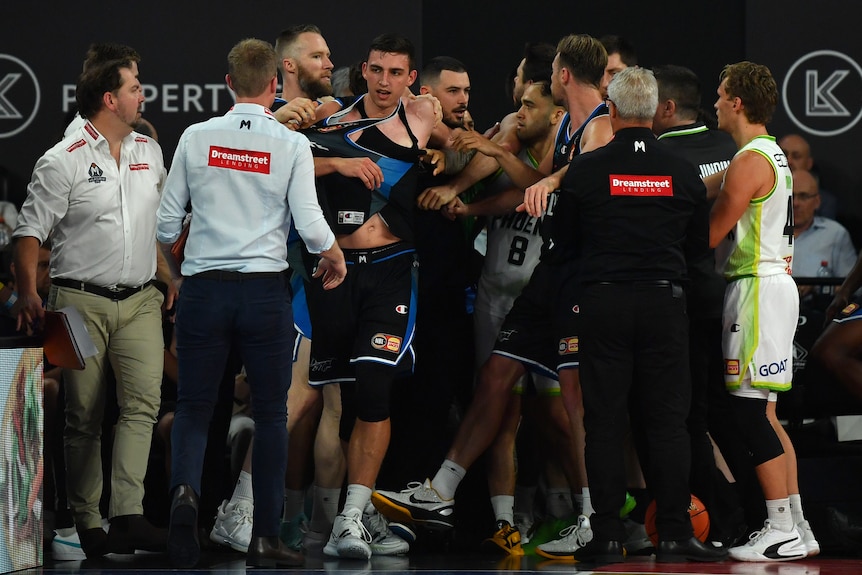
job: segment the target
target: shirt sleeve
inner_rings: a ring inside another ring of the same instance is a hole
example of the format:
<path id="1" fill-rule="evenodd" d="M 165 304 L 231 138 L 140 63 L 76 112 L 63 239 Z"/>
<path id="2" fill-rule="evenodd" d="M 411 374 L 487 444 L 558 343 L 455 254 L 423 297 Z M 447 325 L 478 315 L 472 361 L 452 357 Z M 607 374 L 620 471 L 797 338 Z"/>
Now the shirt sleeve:
<path id="1" fill-rule="evenodd" d="M 160 243 L 173 244 L 178 238 L 182 230 L 182 226 L 190 196 L 188 184 L 186 162 L 187 138 L 185 134 L 178 144 L 170 169 L 164 182 L 162 194 L 157 214 L 157 238 Z"/>
<path id="2" fill-rule="evenodd" d="M 837 277 L 846 277 L 855 264 L 857 258 L 857 254 L 849 234 L 846 229 L 842 227 L 836 242 L 835 251 L 836 251 L 834 260 L 837 262 L 834 272 Z"/>
<path id="3" fill-rule="evenodd" d="M 288 202 L 295 227 L 310 253 L 317 254 L 330 248 L 335 241 L 335 236 L 326 221 L 321 208 L 318 202 L 314 178 L 314 165 L 310 146 L 306 143 L 296 146 L 296 152 L 287 191 Z"/>
<path id="4" fill-rule="evenodd" d="M 37 162 L 33 172 L 31 181 L 28 186 L 27 196 L 19 213 L 13 237 L 35 237 L 42 243 L 46 240 L 52 230 L 67 212 L 74 179 L 74 166 L 63 164 L 60 157 L 49 152 L 42 156 Z"/>

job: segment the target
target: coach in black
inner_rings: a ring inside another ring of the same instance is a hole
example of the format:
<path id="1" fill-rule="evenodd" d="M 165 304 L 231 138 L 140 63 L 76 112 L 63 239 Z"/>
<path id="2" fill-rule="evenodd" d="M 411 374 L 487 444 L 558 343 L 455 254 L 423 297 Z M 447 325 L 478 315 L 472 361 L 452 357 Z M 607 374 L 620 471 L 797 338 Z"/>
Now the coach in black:
<path id="1" fill-rule="evenodd" d="M 691 396 L 688 362 L 688 322 L 684 286 L 687 260 L 708 250 L 708 211 L 705 188 L 693 167 L 657 141 L 650 129 L 657 104 L 657 84 L 651 71 L 633 66 L 617 74 L 609 86 L 607 103 L 615 138 L 603 148 L 574 158 L 563 181 L 555 215 L 553 239 L 563 253 L 578 252 L 580 257 L 581 377 L 585 413 L 586 463 L 595 513 L 592 518 L 593 540 L 573 554 L 577 561 L 614 562 L 622 560 L 625 530 L 618 513 L 625 500 L 626 480 L 623 451 L 630 394 L 634 420 L 642 421 L 649 445 L 650 471 L 647 482 L 657 501 L 658 561 L 722 560 L 727 551 L 695 540 L 688 515 L 690 450 L 686 422 Z"/>

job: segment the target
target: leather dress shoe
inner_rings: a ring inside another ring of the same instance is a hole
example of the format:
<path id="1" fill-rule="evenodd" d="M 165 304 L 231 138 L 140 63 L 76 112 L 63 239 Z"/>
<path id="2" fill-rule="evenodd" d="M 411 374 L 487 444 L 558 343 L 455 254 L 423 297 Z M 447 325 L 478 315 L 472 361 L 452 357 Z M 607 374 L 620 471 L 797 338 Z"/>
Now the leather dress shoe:
<path id="1" fill-rule="evenodd" d="M 198 496 L 190 485 L 182 484 L 175 488 L 172 500 L 167 545 L 168 553 L 171 561 L 176 567 L 185 568 L 195 567 L 200 558 L 200 545 L 197 525 L 198 503 Z"/>
<path id="2" fill-rule="evenodd" d="M 137 549 L 148 551 L 161 552 L 166 551 L 167 535 L 167 530 L 163 528 L 155 528 L 142 514 L 117 516 L 110 520 L 110 527 L 107 537 L 107 553 L 128 554 L 134 554 Z"/>
<path id="3" fill-rule="evenodd" d="M 290 567 L 303 565 L 304 561 L 304 557 L 302 553 L 294 551 L 284 546 L 277 536 L 270 537 L 252 536 L 249 544 L 246 563 L 248 567 L 265 567 L 269 568 L 278 567 Z"/>
<path id="4" fill-rule="evenodd" d="M 107 553 L 106 549 L 107 535 L 101 527 L 86 529 L 78 529 L 78 534 L 82 549 L 88 559 L 95 559 L 100 557 Z"/>
<path id="5" fill-rule="evenodd" d="M 619 563 L 625 561 L 625 554 L 623 544 L 619 541 L 605 541 L 594 539 L 584 546 L 575 551 L 573 555 L 575 561 L 599 565 L 604 564 Z"/>
<path id="6" fill-rule="evenodd" d="M 666 541 L 660 540 L 656 550 L 656 562 L 667 563 L 673 563 L 690 561 L 709 562 L 722 561 L 728 557 L 728 550 L 724 547 L 716 547 L 710 543 L 703 543 L 694 537 L 687 540 L 674 540 Z"/>

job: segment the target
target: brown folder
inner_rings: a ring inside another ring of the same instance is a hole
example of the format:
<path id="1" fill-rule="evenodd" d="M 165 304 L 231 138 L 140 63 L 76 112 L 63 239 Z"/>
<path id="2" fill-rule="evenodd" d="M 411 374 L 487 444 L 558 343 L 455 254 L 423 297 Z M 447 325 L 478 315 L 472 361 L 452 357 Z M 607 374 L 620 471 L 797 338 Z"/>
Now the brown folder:
<path id="1" fill-rule="evenodd" d="M 43 345 L 45 354 L 49 362 L 54 365 L 62 368 L 83 370 L 85 366 L 85 362 L 78 344 L 73 333 L 70 323 L 65 313 L 61 311 L 46 311 L 44 318 L 44 338 Z"/>

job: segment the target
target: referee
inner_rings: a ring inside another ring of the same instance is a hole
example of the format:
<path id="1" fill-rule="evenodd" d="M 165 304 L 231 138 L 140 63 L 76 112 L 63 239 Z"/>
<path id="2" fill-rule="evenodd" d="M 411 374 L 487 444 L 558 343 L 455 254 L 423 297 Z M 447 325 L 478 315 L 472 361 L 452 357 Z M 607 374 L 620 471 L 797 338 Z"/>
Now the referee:
<path id="1" fill-rule="evenodd" d="M 625 531 L 618 513 L 624 502 L 626 483 L 623 442 L 631 403 L 633 424 L 641 423 L 649 445 L 650 471 L 647 483 L 657 501 L 658 561 L 717 561 L 726 557 L 727 551 L 695 540 L 688 514 L 690 452 L 686 421 L 692 397 L 688 364 L 688 322 L 684 287 L 687 260 L 702 254 L 708 249 L 708 211 L 705 188 L 694 167 L 656 140 L 650 129 L 657 105 L 657 84 L 651 71 L 633 66 L 618 73 L 609 86 L 607 101 L 615 137 L 607 146 L 574 158 L 562 183 L 552 234 L 560 253 L 579 253 L 580 326 L 581 378 L 585 413 L 586 463 L 595 513 L 592 518 L 593 540 L 573 554 L 576 561 L 613 562 L 622 561 Z"/>

